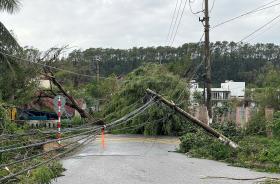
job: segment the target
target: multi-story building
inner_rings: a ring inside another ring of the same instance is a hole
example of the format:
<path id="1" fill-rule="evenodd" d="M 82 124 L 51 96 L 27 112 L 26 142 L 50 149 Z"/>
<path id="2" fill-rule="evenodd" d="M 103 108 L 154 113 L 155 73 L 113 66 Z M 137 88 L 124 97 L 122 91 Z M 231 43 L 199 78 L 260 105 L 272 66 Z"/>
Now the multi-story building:
<path id="1" fill-rule="evenodd" d="M 221 87 L 219 88 L 211 88 L 211 92 L 212 102 L 213 106 L 218 106 L 227 101 L 233 98 L 244 99 L 245 95 L 245 82 L 239 82 L 229 81 L 225 81 L 225 83 L 221 83 Z M 190 101 L 192 106 L 198 105 L 198 103 L 195 98 L 196 94 L 197 93 L 203 96 L 204 90 L 204 89 L 199 87 L 199 85 L 196 81 L 192 80 L 191 82 L 190 80 L 190 87 L 189 85 L 190 91 Z M 206 97 L 206 91 L 205 93 L 205 99 Z"/>

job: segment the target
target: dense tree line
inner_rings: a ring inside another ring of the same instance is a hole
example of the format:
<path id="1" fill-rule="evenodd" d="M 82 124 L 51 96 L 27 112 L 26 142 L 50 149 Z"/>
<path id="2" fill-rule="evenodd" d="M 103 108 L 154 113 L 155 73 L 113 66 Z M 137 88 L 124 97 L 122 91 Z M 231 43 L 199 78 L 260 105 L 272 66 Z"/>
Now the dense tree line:
<path id="1" fill-rule="evenodd" d="M 90 48 L 83 51 L 79 50 L 76 50 L 69 54 L 68 58 L 64 58 L 54 65 L 71 69 L 77 72 L 94 76 L 96 75 L 96 68 L 97 62 L 99 62 L 100 72 L 100 76 L 107 76 L 113 73 L 117 75 L 124 75 L 144 64 L 149 63 L 157 63 L 168 64 L 174 71 L 184 77 L 189 66 L 195 67 L 199 65 L 203 59 L 203 44 L 199 43 L 187 43 L 178 48 L 168 47 L 155 47 L 124 49 L 116 49 Z M 257 44 L 253 45 L 249 44 L 239 44 L 232 42 L 222 41 L 224 42 L 216 42 L 211 44 L 212 58 L 213 83 L 217 85 L 225 80 L 244 81 L 248 83 L 254 83 L 256 75 L 263 70 L 264 66 L 268 65 L 279 66 L 280 46 L 273 44 Z M 201 82 L 203 79 L 204 70 L 201 66 L 194 77 Z M 87 81 L 87 79 L 83 78 L 78 79 L 75 76 L 75 80 L 80 82 Z"/>

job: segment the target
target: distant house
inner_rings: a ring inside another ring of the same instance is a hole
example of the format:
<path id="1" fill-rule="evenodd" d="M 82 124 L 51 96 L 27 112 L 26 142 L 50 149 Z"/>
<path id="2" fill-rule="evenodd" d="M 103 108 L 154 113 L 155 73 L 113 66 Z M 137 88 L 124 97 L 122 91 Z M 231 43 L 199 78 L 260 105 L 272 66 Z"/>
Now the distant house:
<path id="1" fill-rule="evenodd" d="M 228 81 L 228 80 L 224 82 L 226 83 L 221 83 L 221 87 L 219 88 L 211 88 L 211 92 L 212 102 L 213 106 L 218 106 L 227 101 L 233 98 L 244 99 L 245 95 L 245 82 L 240 82 Z M 195 94 L 198 93 L 202 95 L 203 95 L 204 89 L 199 87 L 199 84 L 194 80 L 190 81 L 189 89 L 190 91 L 190 101 L 192 106 L 198 105 L 195 98 Z M 206 97 L 206 91 L 205 93 L 205 99 Z"/>

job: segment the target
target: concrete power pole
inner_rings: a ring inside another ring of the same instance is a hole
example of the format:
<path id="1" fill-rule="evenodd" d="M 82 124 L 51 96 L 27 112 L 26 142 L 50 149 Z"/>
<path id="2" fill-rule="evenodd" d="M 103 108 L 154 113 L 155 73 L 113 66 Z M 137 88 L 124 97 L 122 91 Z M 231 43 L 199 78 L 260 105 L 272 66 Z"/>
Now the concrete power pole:
<path id="1" fill-rule="evenodd" d="M 97 58 L 96 63 L 96 71 L 97 69 L 96 76 L 97 74 L 96 78 L 97 76 L 97 82 L 99 82 L 100 74 L 99 61 Z"/>
<path id="2" fill-rule="evenodd" d="M 206 22 L 205 23 L 204 25 L 205 39 L 205 69 L 206 73 L 205 77 L 206 89 L 207 96 L 206 94 L 206 105 L 208 113 L 209 121 L 210 124 L 212 120 L 212 113 L 211 94 L 211 67 L 210 50 L 210 46 L 209 31 L 210 27 L 209 22 L 209 7 L 208 0 L 204 0 L 205 4 L 204 17 L 202 21 Z"/>
<path id="3" fill-rule="evenodd" d="M 99 64 L 100 60 L 101 60 L 99 56 L 95 56 L 94 59 L 94 60 L 96 64 L 96 81 L 99 82 L 100 74 L 100 68 Z"/>

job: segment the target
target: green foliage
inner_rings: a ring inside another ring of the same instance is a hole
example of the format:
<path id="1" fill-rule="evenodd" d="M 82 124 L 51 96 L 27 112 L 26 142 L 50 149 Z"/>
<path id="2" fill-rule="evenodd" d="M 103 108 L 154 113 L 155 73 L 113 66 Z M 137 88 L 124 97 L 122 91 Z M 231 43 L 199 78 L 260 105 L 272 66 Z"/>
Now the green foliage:
<path id="1" fill-rule="evenodd" d="M 253 168 L 264 171 L 276 172 L 280 172 L 280 144 L 279 140 L 275 139 L 257 136 L 242 136 L 239 131 L 234 130 L 230 124 L 229 126 L 221 125 L 220 127 L 216 126 L 219 130 L 221 132 L 225 135 L 231 138 L 235 138 L 235 141 L 238 141 L 239 148 L 235 150 L 228 146 L 223 144 L 216 139 L 208 135 L 201 131 L 198 131 L 194 133 L 188 133 L 184 135 L 180 138 L 181 142 L 180 147 L 181 152 L 190 154 L 192 156 L 217 160 L 225 161 L 235 165 L 246 167 Z"/>
<path id="2" fill-rule="evenodd" d="M 96 66 L 92 59 L 97 56 L 101 58 L 100 67 L 100 72 L 101 76 L 108 76 L 113 73 L 117 75 L 125 75 L 139 67 L 149 63 L 157 64 L 161 62 L 163 65 L 167 65 L 170 71 L 183 76 L 190 63 L 190 58 L 192 55 L 192 63 L 195 68 L 199 64 L 202 58 L 203 44 L 197 43 L 187 43 L 177 48 L 171 47 L 155 47 L 124 49 L 100 48 L 90 48 L 83 51 L 79 50 L 75 50 L 66 58 L 57 63 L 56 66 L 66 68 L 76 72 L 94 76 L 96 75 Z M 212 56 L 213 60 L 212 67 L 212 80 L 214 85 L 217 85 L 226 80 L 243 81 L 247 83 L 257 84 L 261 80 L 256 80 L 256 74 L 261 75 L 265 66 L 270 64 L 274 67 L 279 66 L 280 64 L 276 56 L 280 49 L 278 45 L 270 44 L 257 44 L 253 45 L 223 41 L 223 42 L 217 41 L 219 42 L 211 43 Z M 84 77 L 74 78 L 75 77 L 65 73 L 62 75 L 67 76 L 67 80 L 77 80 L 79 84 L 90 81 Z M 195 78 L 199 81 L 203 80 L 204 67 L 200 67 Z M 75 60 L 78 67 L 75 67 Z"/>
<path id="3" fill-rule="evenodd" d="M 168 70 L 177 75 L 184 76 L 186 74 L 186 70 L 191 67 L 191 60 L 188 56 L 184 56 L 184 58 L 183 56 L 181 60 L 181 58 L 172 62 L 168 63 L 167 66 Z"/>
<path id="4" fill-rule="evenodd" d="M 79 126 L 85 123 L 84 119 L 82 119 L 82 118 L 78 116 L 74 116 L 73 118 L 69 119 L 62 119 L 61 122 L 62 128 L 74 127 Z"/>
<path id="5" fill-rule="evenodd" d="M 41 184 L 51 184 L 53 179 L 60 176 L 63 171 L 65 171 L 65 170 L 60 163 L 56 162 L 54 162 L 46 166 L 42 166 L 38 168 L 33 171 L 32 172 L 30 177 L 22 178 L 24 179 L 20 182 L 23 184 L 28 184 L 32 183 Z"/>
<path id="6" fill-rule="evenodd" d="M 17 105 L 21 105 L 31 101 L 30 100 L 34 97 L 38 85 L 35 79 L 38 74 L 34 65 L 30 65 L 30 63 L 26 62 L 20 62 L 13 58 L 5 57 L 1 57 L 0 53 L 0 73 L 2 74 L 0 77 L 0 100 L 12 104 Z M 21 49 L 16 49 L 20 51 L 13 51 L 18 53 L 19 57 L 25 58 L 27 56 L 22 53 Z M 4 50 L 3 52 L 9 52 Z M 1 52 L 1 45 L 0 50 Z"/>
<path id="7" fill-rule="evenodd" d="M 219 130 L 219 132 L 226 136 L 227 137 L 231 138 L 232 139 L 241 138 L 243 135 L 242 129 L 238 127 L 237 127 L 235 122 L 223 122 L 221 123 L 213 122 L 211 125 L 212 128 Z"/>
<path id="8" fill-rule="evenodd" d="M 16 131 L 17 131 L 17 127 L 15 123 L 11 122 L 9 118 L 8 117 L 8 112 L 6 108 L 4 108 L 0 103 L 0 133 L 4 133 L 2 132 L 8 133 L 12 133 Z"/>
<path id="9" fill-rule="evenodd" d="M 247 167 L 253 167 L 274 172 L 280 172 L 280 166 L 279 168 L 280 158 L 280 142 L 277 140 L 269 138 L 261 137 L 246 137 L 239 143 L 240 145 L 240 149 L 238 152 L 238 162 Z"/>
<path id="10" fill-rule="evenodd" d="M 280 80 L 279 78 L 280 74 L 279 67 L 280 66 L 276 67 L 272 65 L 267 65 L 269 66 L 264 67 L 263 71 L 258 76 L 256 82 L 256 88 L 252 88 L 254 89 L 249 93 L 252 99 L 254 99 L 261 108 L 270 107 L 275 109 L 276 110 L 280 110 L 280 89 L 279 91 L 280 85 Z"/>
<path id="11" fill-rule="evenodd" d="M 118 92 L 112 96 L 111 101 L 104 107 L 104 116 L 108 118 L 109 121 L 122 117 L 140 106 L 141 103 L 146 100 L 145 96 L 147 87 L 161 94 L 162 94 L 168 99 L 174 100 L 178 99 L 182 102 L 181 107 L 186 109 L 188 104 L 188 93 L 186 90 L 186 84 L 179 77 L 172 74 L 163 66 L 149 64 L 136 70 L 131 73 L 124 79 L 125 81 Z M 137 133 L 165 135 L 177 135 L 181 132 L 186 130 L 189 124 L 182 118 L 172 114 L 169 109 L 158 107 L 152 107 L 145 112 L 128 122 L 128 124 L 123 126 L 132 126 L 141 124 L 145 122 L 154 122 L 160 119 L 163 119 L 156 123 L 148 124 L 140 128 L 129 131 L 122 131 L 122 133 Z"/>
<path id="12" fill-rule="evenodd" d="M 272 123 L 272 127 L 273 137 L 275 137 L 279 139 L 280 139 L 280 111 L 274 113 L 274 117 Z"/>
<path id="13" fill-rule="evenodd" d="M 186 153 L 186 152 L 193 156 L 206 158 L 218 160 L 225 160 L 231 158 L 232 156 L 233 151 L 229 147 L 225 146 L 219 142 L 219 141 L 212 137 L 206 134 L 202 131 L 200 130 L 194 133 L 188 133 L 181 137 L 180 140 L 181 142 L 180 147 L 180 151 Z"/>
<path id="14" fill-rule="evenodd" d="M 71 119 L 72 126 L 78 126 L 83 124 L 84 122 L 84 120 L 80 117 L 76 116 Z"/>
<path id="15" fill-rule="evenodd" d="M 111 75 L 111 76 L 105 79 L 98 81 L 95 80 L 90 83 L 87 87 L 87 93 L 91 95 L 92 96 L 97 99 L 101 98 L 105 98 L 112 95 L 118 88 L 118 85 L 117 80 L 115 75 Z"/>
<path id="16" fill-rule="evenodd" d="M 193 95 L 194 100 L 194 104 L 195 103 L 201 104 L 200 105 L 204 103 L 203 101 L 204 99 L 203 98 L 203 94 L 199 93 L 201 92 L 195 91 Z"/>
<path id="17" fill-rule="evenodd" d="M 231 107 L 231 103 L 227 102 L 224 103 L 220 106 L 215 106 L 213 109 L 213 118 L 214 122 L 218 122 L 220 123 L 218 124 L 223 123 L 221 119 L 223 117 L 227 115 L 230 111 L 232 106 Z"/>
<path id="18" fill-rule="evenodd" d="M 246 130 L 246 133 L 250 135 L 266 135 L 266 133 L 267 125 L 266 127 L 267 122 L 264 115 L 264 111 L 259 111 L 254 114 L 251 119 L 248 123 Z"/>

